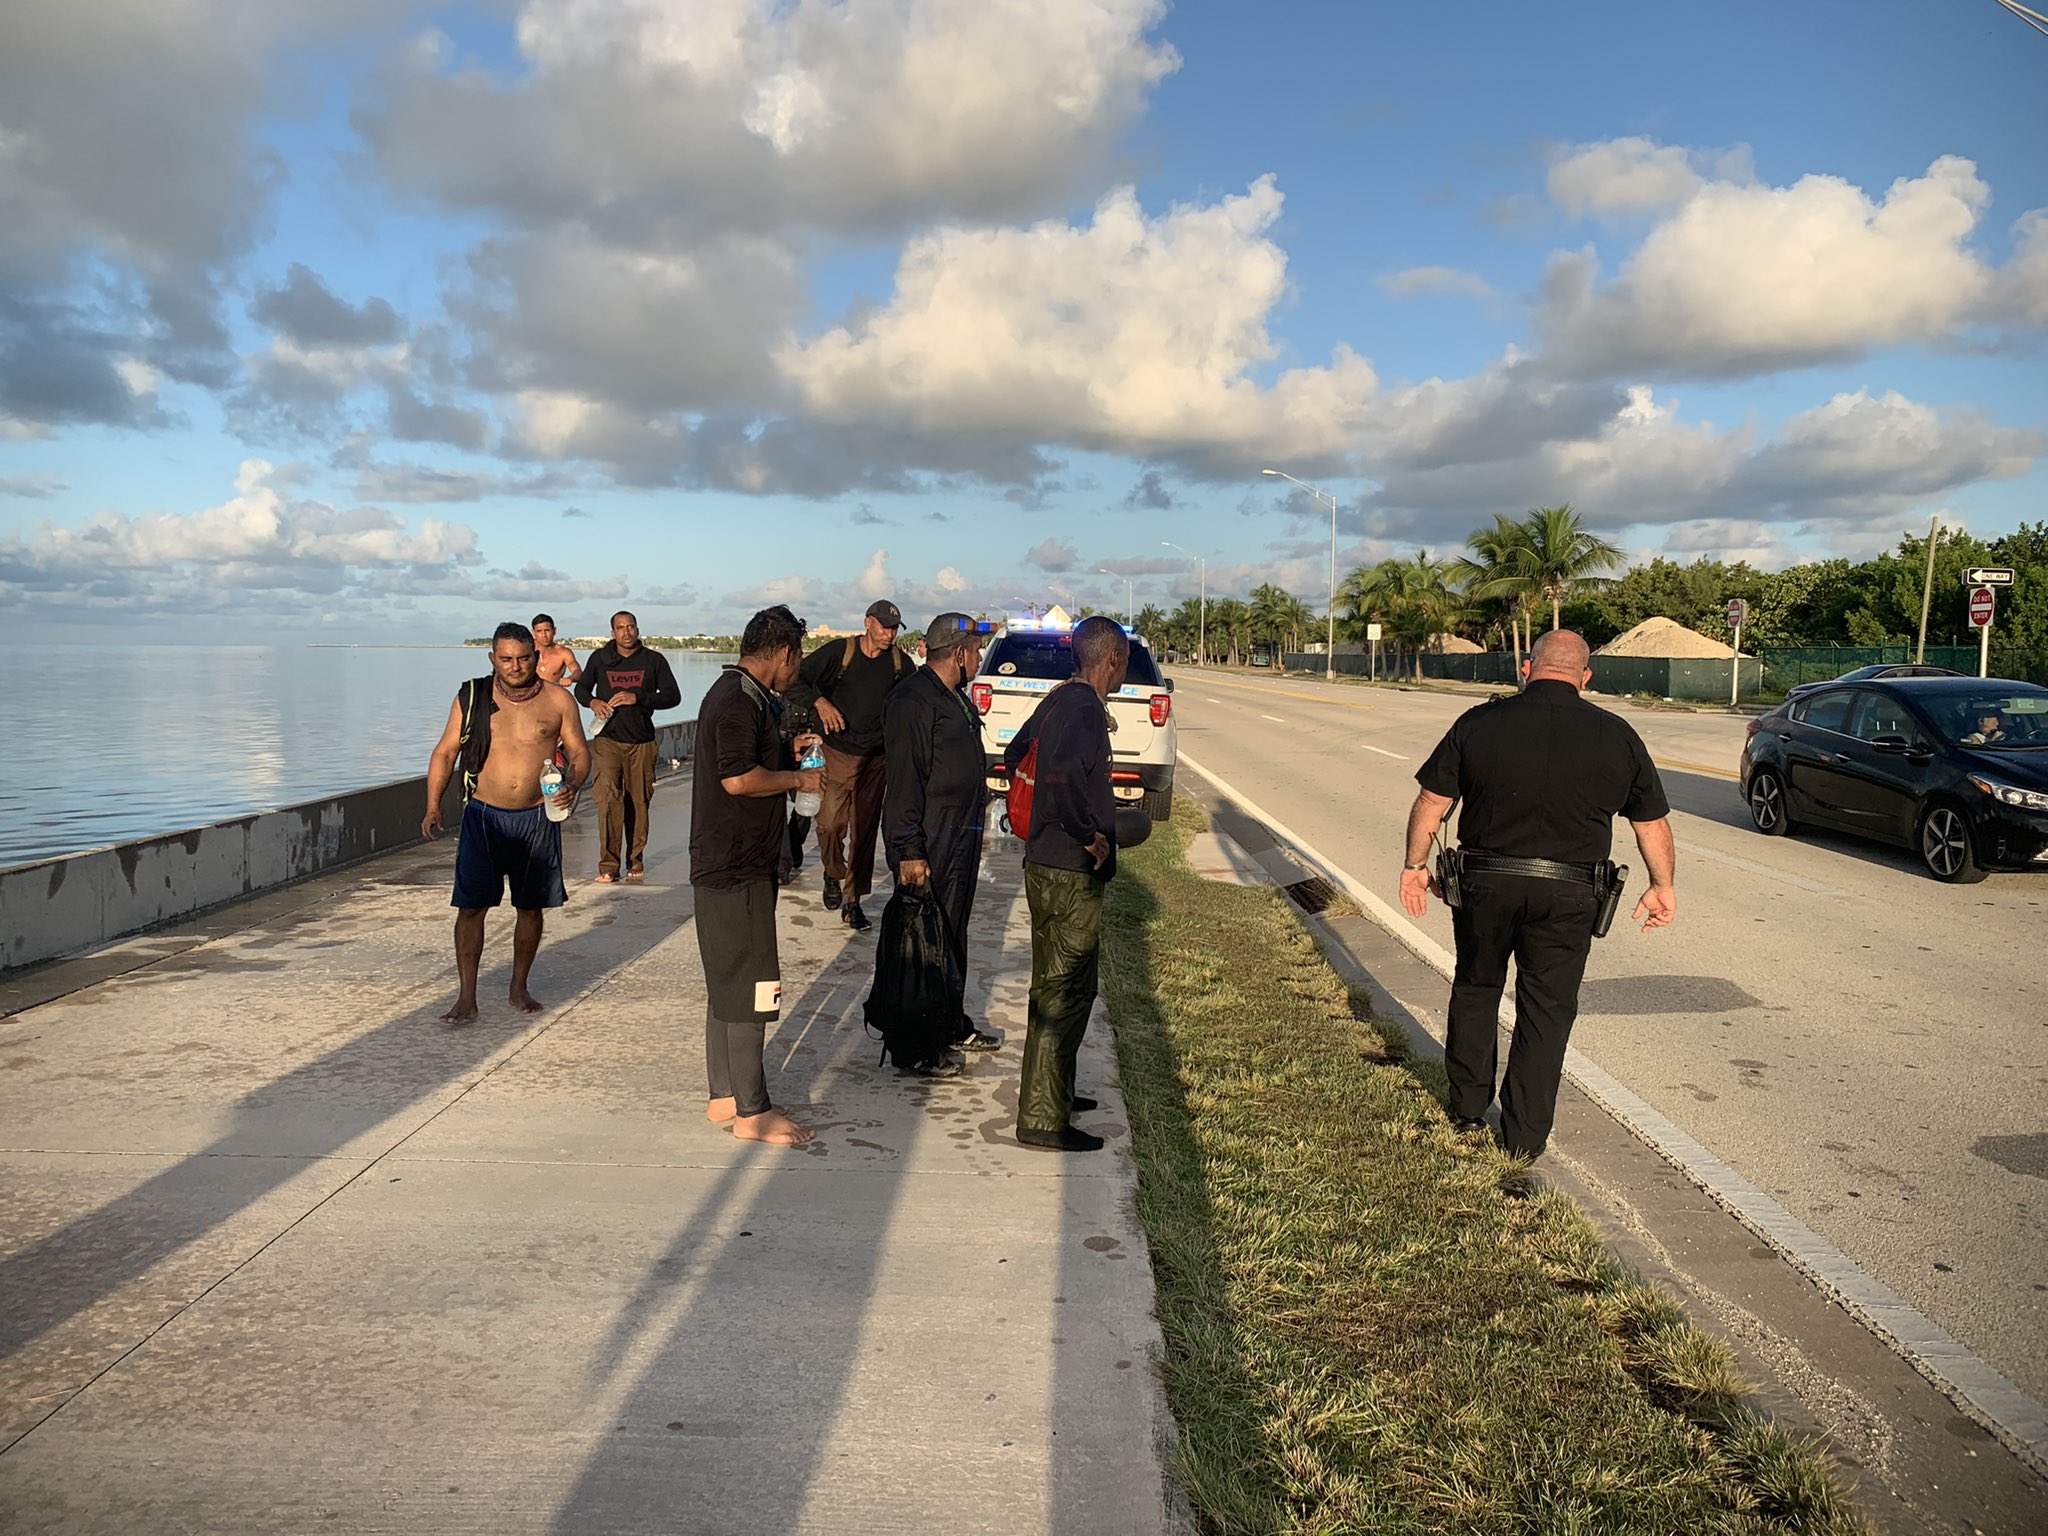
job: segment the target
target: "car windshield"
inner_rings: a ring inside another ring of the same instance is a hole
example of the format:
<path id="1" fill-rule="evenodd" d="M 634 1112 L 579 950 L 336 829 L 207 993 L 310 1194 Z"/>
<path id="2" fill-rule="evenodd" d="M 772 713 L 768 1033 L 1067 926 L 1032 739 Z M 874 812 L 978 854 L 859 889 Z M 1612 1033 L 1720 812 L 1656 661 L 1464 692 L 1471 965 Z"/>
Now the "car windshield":
<path id="1" fill-rule="evenodd" d="M 991 649 L 983 670 L 985 674 L 1040 680 L 1063 680 L 1074 674 L 1071 635 L 1064 632 L 1005 633 Z M 1160 673 L 1147 647 L 1133 640 L 1125 686 L 1160 687 Z"/>
<path id="2" fill-rule="evenodd" d="M 2010 690 L 1987 690 L 1923 699 L 1922 703 L 1946 738 L 1958 744 L 1980 749 L 1997 750 L 2048 747 L 2048 692 L 2016 693 Z"/>

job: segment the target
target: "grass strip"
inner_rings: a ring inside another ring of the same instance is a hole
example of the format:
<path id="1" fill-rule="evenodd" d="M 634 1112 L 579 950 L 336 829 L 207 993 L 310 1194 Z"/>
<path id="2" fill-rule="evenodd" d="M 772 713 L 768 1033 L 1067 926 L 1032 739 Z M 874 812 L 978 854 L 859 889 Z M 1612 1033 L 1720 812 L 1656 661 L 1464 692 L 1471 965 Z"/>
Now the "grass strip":
<path id="1" fill-rule="evenodd" d="M 1534 1533 L 1865 1532 L 1822 1452 L 1755 1414 L 1726 1346 L 1690 1327 L 1677 1300 L 1621 1267 L 1577 1205 L 1557 1192 L 1517 1193 L 1522 1167 L 1487 1143 L 1454 1135 L 1433 1091 L 1402 1062 L 1399 1030 L 1358 1016 L 1343 984 L 1274 892 L 1201 880 L 1184 855 L 1204 816 L 1184 798 L 1146 846 L 1124 851 L 1107 906 L 1103 965 L 1166 1341 L 1165 1383 L 1178 1428 L 1181 1478 L 1203 1530 L 1220 1533 Z"/>

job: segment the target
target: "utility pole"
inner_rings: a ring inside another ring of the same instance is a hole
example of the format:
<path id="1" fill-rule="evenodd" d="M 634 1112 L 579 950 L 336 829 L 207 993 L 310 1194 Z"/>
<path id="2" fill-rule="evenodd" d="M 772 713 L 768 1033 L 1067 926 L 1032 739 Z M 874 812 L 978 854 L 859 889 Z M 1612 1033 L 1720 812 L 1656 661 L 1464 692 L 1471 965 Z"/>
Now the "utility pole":
<path id="1" fill-rule="evenodd" d="M 1927 630 L 1931 605 L 1931 598 L 1939 520 L 1938 512 L 1931 519 L 1922 603 L 1915 659 L 1916 664 L 1924 663 Z"/>

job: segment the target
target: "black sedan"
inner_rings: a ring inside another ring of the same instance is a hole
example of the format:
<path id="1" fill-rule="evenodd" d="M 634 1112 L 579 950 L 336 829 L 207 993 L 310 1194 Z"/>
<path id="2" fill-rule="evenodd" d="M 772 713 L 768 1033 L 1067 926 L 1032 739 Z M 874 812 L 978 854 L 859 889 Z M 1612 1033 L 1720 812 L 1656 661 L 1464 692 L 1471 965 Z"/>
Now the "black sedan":
<path id="1" fill-rule="evenodd" d="M 1825 686 L 1830 682 L 1849 682 L 1910 677 L 1956 677 L 1965 675 L 1951 669 L 1920 663 L 1901 663 L 1897 664 L 1876 664 L 1854 669 L 1835 679 L 1801 684 L 1789 690 L 1788 698 L 1795 698 L 1815 688 Z"/>
<path id="2" fill-rule="evenodd" d="M 1767 835 L 1784 835 L 1808 825 L 1859 834 L 1916 850 L 1931 875 L 1953 884 L 1972 882 L 1994 869 L 2048 869 L 2048 688 L 2028 683 L 1949 676 L 1830 682 L 1804 691 L 1749 725 L 1739 777 L 1753 826 Z"/>

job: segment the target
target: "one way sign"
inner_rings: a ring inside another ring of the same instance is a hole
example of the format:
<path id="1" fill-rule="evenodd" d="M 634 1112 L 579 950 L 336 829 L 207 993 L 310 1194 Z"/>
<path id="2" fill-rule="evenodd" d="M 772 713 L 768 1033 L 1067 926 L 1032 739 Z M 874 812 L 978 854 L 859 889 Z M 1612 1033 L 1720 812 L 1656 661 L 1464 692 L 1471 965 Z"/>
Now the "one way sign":
<path id="1" fill-rule="evenodd" d="M 1963 573 L 1963 584 L 1967 586 L 2002 586 L 2009 587 L 2014 584 L 2015 572 L 2013 568 L 1970 568 Z"/>

